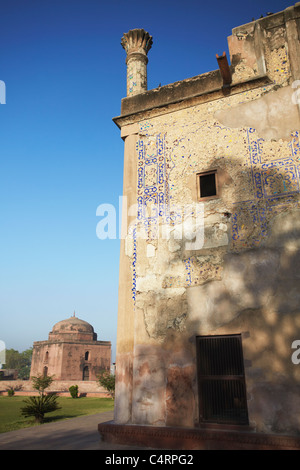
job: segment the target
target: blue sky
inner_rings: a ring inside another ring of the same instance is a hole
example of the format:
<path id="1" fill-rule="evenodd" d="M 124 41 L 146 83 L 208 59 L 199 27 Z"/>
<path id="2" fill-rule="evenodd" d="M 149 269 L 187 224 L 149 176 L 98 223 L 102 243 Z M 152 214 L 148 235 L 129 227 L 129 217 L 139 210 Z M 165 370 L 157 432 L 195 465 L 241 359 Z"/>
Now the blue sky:
<path id="1" fill-rule="evenodd" d="M 126 76 L 125 53 L 120 44 L 122 34 L 133 28 L 145 28 L 153 37 L 153 45 L 148 55 L 148 89 L 217 69 L 216 53 L 228 52 L 227 39 L 234 27 L 244 24 L 269 12 L 278 12 L 294 4 L 286 1 L 261 1 L 226 2 L 217 0 L 213 2 L 165 0 L 145 2 L 132 0 L 0 0 L 0 79 L 6 83 L 6 104 L 0 104 L 0 338 L 8 347 L 22 351 L 32 346 L 34 341 L 46 340 L 53 324 L 74 314 L 92 324 L 100 340 L 111 340 L 115 360 L 119 267 L 119 240 L 99 240 L 96 235 L 96 226 L 100 219 L 96 215 L 97 206 L 104 203 L 113 204 L 118 212 L 119 197 L 122 193 L 123 157 L 123 142 L 112 118 L 120 114 L 121 99 L 126 96 Z"/>

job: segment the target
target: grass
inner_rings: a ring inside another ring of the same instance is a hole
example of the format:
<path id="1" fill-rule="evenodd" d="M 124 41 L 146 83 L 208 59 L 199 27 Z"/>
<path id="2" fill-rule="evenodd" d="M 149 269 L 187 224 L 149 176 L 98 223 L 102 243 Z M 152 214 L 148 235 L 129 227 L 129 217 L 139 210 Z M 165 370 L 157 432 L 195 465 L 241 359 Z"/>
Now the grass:
<path id="1" fill-rule="evenodd" d="M 74 399 L 70 397 L 58 397 L 58 402 L 62 409 L 46 414 L 45 417 L 45 423 L 77 417 L 85 415 L 89 415 L 113 410 L 114 406 L 114 401 L 110 398 L 84 397 L 76 398 Z M 5 396 L 0 396 L 0 433 L 16 430 L 37 425 L 34 420 L 34 418 L 24 418 L 21 413 L 21 408 L 26 405 L 24 403 L 25 396 L 15 396 L 11 397 Z"/>

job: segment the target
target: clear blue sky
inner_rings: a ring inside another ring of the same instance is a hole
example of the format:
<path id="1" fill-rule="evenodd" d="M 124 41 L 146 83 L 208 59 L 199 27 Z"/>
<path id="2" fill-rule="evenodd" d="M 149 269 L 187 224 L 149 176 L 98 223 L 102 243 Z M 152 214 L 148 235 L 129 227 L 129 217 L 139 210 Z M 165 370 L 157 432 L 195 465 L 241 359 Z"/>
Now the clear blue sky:
<path id="1" fill-rule="evenodd" d="M 119 240 L 99 240 L 96 235 L 97 218 L 96 209 L 100 204 L 109 203 L 118 208 L 118 197 L 122 194 L 123 142 L 112 118 L 120 114 L 120 101 L 126 94 L 125 52 L 120 44 L 123 33 L 134 28 L 145 28 L 153 37 L 153 45 L 148 55 L 148 89 L 217 69 L 216 53 L 228 52 L 227 39 L 233 28 L 256 19 L 270 11 L 276 13 L 294 4 L 287 1 L 245 0 L 241 2 L 174 0 L 144 2 L 133 0 L 0 0 L 0 79 L 6 83 L 6 104 L 0 105 L 0 241 L 0 338 L 8 347 L 22 351 L 32 346 L 34 341 L 47 339 L 53 324 L 74 314 L 92 324 L 100 340 L 112 340 L 114 361 L 115 355 L 117 320 Z"/>

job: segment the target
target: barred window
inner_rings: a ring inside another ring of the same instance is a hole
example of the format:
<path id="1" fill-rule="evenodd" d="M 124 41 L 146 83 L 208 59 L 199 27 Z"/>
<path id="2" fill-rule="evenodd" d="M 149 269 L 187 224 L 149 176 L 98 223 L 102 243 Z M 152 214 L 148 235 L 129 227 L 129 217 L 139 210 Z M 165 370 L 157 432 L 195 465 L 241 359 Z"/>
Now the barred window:
<path id="1" fill-rule="evenodd" d="M 226 335 L 222 336 L 201 336 L 197 337 L 197 357 L 198 379 L 200 421 L 205 422 L 231 424 L 248 424 L 248 418 L 245 377 L 241 335 Z"/>

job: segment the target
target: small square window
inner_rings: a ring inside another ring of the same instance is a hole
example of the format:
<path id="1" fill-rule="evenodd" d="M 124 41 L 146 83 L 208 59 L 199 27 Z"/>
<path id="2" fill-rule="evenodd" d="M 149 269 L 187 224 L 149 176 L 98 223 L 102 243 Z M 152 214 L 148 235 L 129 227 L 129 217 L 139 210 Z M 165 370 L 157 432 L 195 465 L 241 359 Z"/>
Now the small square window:
<path id="1" fill-rule="evenodd" d="M 217 173 L 215 169 L 214 171 L 212 171 L 201 173 L 197 175 L 197 179 L 198 191 L 199 199 L 208 198 L 217 196 Z"/>

